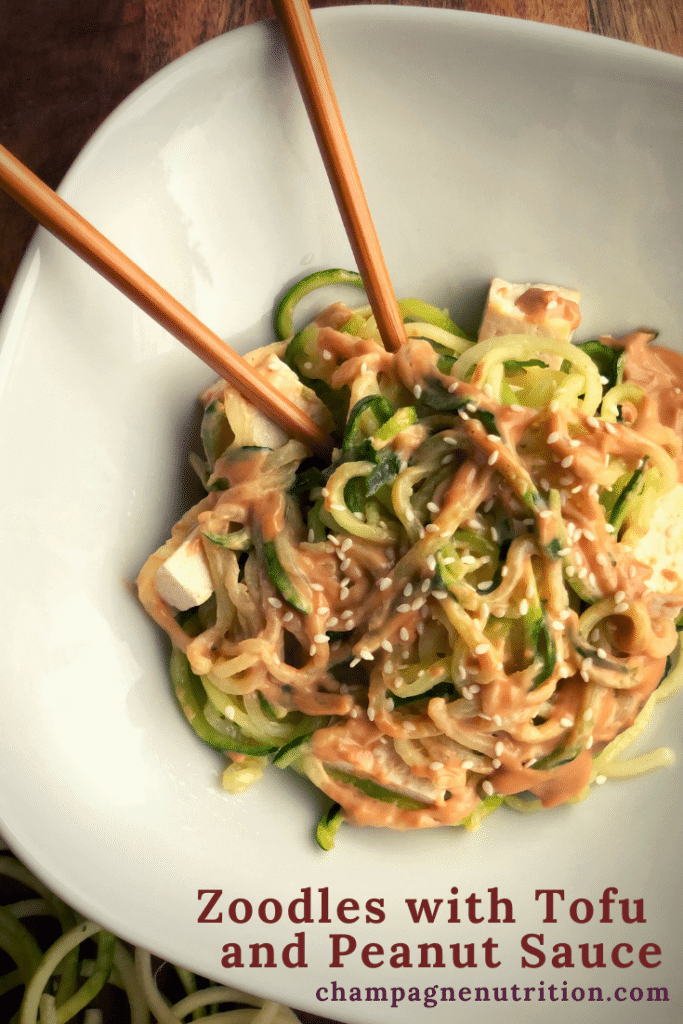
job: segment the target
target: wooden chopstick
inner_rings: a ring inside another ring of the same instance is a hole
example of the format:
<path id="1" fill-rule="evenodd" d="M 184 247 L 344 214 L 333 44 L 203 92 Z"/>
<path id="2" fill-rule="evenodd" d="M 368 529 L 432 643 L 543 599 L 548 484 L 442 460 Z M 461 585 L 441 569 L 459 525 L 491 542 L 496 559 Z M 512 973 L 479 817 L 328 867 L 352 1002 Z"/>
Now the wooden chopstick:
<path id="1" fill-rule="evenodd" d="M 330 440 L 326 433 L 289 399 L 276 389 L 240 356 L 42 181 L 5 148 L 0 145 L 0 186 L 52 233 L 207 364 L 213 371 L 233 385 L 247 401 L 254 405 L 291 435 L 319 452 L 329 452 Z"/>
<path id="2" fill-rule="evenodd" d="M 405 340 L 405 329 L 336 98 L 318 36 L 307 0 L 273 0 L 273 5 L 286 37 L 294 70 L 349 239 L 380 334 L 387 348 L 397 350 Z"/>

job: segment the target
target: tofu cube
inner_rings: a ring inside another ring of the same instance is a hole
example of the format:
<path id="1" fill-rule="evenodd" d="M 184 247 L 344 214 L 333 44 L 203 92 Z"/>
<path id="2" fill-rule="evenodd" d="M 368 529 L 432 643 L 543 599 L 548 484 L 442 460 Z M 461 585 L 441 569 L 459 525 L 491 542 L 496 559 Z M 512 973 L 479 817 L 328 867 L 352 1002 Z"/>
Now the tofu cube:
<path id="1" fill-rule="evenodd" d="M 199 529 L 195 528 L 175 551 L 158 569 L 155 578 L 157 591 L 160 597 L 170 605 L 180 611 L 184 611 L 202 604 L 210 597 L 214 589 L 202 543 Z"/>
<path id="2" fill-rule="evenodd" d="M 486 306 L 478 336 L 480 342 L 493 337 L 514 334 L 525 334 L 565 341 L 570 341 L 574 331 L 579 325 L 581 318 L 579 307 L 580 293 L 564 288 L 541 284 L 513 284 L 495 277 L 491 283 Z"/>

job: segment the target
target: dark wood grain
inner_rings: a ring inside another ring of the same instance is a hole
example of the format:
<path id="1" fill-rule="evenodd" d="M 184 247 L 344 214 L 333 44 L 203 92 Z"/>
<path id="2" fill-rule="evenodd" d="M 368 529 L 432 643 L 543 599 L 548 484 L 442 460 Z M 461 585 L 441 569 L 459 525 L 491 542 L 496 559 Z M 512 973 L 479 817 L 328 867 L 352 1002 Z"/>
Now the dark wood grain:
<path id="1" fill-rule="evenodd" d="M 195 46 L 226 31 L 272 16 L 271 0 L 0 0 L 0 141 L 53 187 L 57 185 L 85 142 L 105 117 L 136 87 L 156 71 Z M 532 20 L 604 35 L 683 56 L 683 0 L 436 0 L 368 0 L 372 3 L 400 3 L 405 5 L 455 9 Z M 0 305 L 4 298 L 34 229 L 33 220 L 11 200 L 0 194 Z M 310 0 L 314 8 L 338 6 L 345 0 Z M 304 1014 L 302 1019 L 313 1024 L 320 1019 Z"/>
<path id="2" fill-rule="evenodd" d="M 100 0 L 23 0 L 22 4 L 4 0 L 0 25 L 0 141 L 54 188 L 88 138 L 110 111 L 142 81 L 180 55 L 223 32 L 272 16 L 271 0 Z M 683 55 L 683 19 L 680 15 L 681 0 L 658 0 L 648 4 L 637 0 L 368 0 L 372 2 L 455 9 L 528 19 L 598 33 Z M 34 228 L 32 220 L 6 197 L 0 195 L 0 304 L 3 300 Z M 311 0 L 314 8 L 338 6 L 345 0 Z"/>

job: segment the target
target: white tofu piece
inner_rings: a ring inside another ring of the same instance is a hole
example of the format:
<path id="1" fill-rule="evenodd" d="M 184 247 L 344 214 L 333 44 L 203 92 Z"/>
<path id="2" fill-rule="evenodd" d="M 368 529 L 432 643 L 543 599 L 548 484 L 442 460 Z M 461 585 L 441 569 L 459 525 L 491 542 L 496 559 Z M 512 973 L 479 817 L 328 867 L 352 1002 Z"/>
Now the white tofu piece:
<path id="1" fill-rule="evenodd" d="M 634 557 L 639 561 L 651 567 L 652 573 L 647 582 L 648 588 L 661 594 L 683 589 L 683 484 L 678 483 L 672 489 L 657 500 L 648 530 L 639 540 L 633 550 Z"/>
<path id="2" fill-rule="evenodd" d="M 320 426 L 329 427 L 329 413 L 323 404 L 311 390 L 303 386 L 296 373 L 275 354 L 271 348 L 267 347 L 249 354 L 246 358 L 269 383 L 288 398 Z M 231 401 L 226 407 L 226 413 L 238 444 L 251 444 L 269 448 L 280 448 L 289 438 L 285 431 L 244 399 L 233 388 L 226 388 L 226 393 L 230 393 Z"/>
<path id="3" fill-rule="evenodd" d="M 208 562 L 204 552 L 199 529 L 195 528 L 177 549 L 157 570 L 155 581 L 158 594 L 170 605 L 180 611 L 184 611 L 202 604 L 210 597 L 214 589 L 209 570 Z"/>
<path id="4" fill-rule="evenodd" d="M 580 292 L 545 284 L 513 284 L 495 277 L 491 283 L 486 306 L 477 340 L 484 341 L 492 337 L 514 334 L 525 334 L 565 341 L 570 341 L 581 320 L 579 306 Z"/>

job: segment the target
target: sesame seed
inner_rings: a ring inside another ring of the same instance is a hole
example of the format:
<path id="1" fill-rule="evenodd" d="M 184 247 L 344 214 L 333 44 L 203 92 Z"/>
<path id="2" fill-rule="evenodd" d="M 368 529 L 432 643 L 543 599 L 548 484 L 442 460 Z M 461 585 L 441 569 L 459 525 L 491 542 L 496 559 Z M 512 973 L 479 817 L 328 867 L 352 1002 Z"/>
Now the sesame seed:
<path id="1" fill-rule="evenodd" d="M 413 393 L 415 397 L 415 398 L 419 400 L 422 394 L 422 387 L 419 385 L 415 385 L 413 389 Z"/>
<path id="2" fill-rule="evenodd" d="M 446 465 L 450 464 L 453 460 L 454 459 L 454 455 L 450 454 L 448 454 L 441 459 L 441 463 L 442 465 Z"/>
<path id="3" fill-rule="evenodd" d="M 566 717 L 560 718 L 560 725 L 563 727 L 568 728 L 573 725 L 573 719 Z"/>
<path id="4" fill-rule="evenodd" d="M 488 458 L 487 462 L 490 466 L 494 465 L 498 458 L 498 451 L 496 450 L 491 453 Z"/>
<path id="5" fill-rule="evenodd" d="M 375 709 L 371 707 L 369 707 L 367 711 L 367 716 L 370 722 L 374 721 L 375 715 Z"/>
<path id="6" fill-rule="evenodd" d="M 321 605 L 317 610 L 319 615 L 324 615 L 328 614 L 330 610 L 328 606 Z"/>
<path id="7" fill-rule="evenodd" d="M 487 643 L 483 643 L 476 645 L 474 649 L 474 653 L 478 655 L 482 655 L 486 653 L 490 650 L 490 645 Z"/>
<path id="8" fill-rule="evenodd" d="M 553 444 L 559 441 L 561 436 L 559 432 L 554 431 L 548 434 L 547 440 L 548 444 Z"/>
<path id="9" fill-rule="evenodd" d="M 618 590 L 614 596 L 614 600 L 616 604 L 623 602 L 626 595 L 623 590 Z"/>
<path id="10" fill-rule="evenodd" d="M 317 650 L 315 644 L 311 644 L 309 651 L 309 654 L 311 657 L 315 655 Z"/>
<path id="11" fill-rule="evenodd" d="M 326 634 L 321 633 L 314 636 L 314 640 L 316 644 L 323 644 L 329 642 L 329 639 Z"/>
<path id="12" fill-rule="evenodd" d="M 336 616 L 329 618 L 327 624 L 329 628 L 331 628 L 337 626 L 339 622 L 338 618 Z"/>
<path id="13" fill-rule="evenodd" d="M 426 563 L 431 572 L 435 571 L 436 567 L 436 560 L 435 555 L 431 554 L 426 558 Z"/>
<path id="14" fill-rule="evenodd" d="M 353 611 L 349 609 L 343 611 L 341 615 L 342 620 L 347 620 L 353 617 Z"/>
<path id="15" fill-rule="evenodd" d="M 398 613 L 403 614 L 408 613 L 411 609 L 411 604 L 403 603 L 398 605 L 396 609 Z"/>
<path id="16" fill-rule="evenodd" d="M 444 764 L 438 761 L 434 761 L 429 764 L 429 770 L 438 771 L 444 768 Z"/>
<path id="17" fill-rule="evenodd" d="M 459 384 L 459 382 L 452 382 L 448 387 L 448 393 L 452 394 L 456 391 L 457 391 Z"/>
<path id="18" fill-rule="evenodd" d="M 289 611 L 285 613 L 285 614 L 282 621 L 286 623 L 291 622 L 294 617 L 294 613 L 290 611 Z"/>
<path id="19" fill-rule="evenodd" d="M 272 607 L 277 608 L 282 608 L 282 601 L 274 597 L 269 597 L 268 602 Z"/>
<path id="20" fill-rule="evenodd" d="M 445 600 L 448 596 L 448 592 L 441 590 L 433 590 L 433 596 L 438 600 Z"/>
<path id="21" fill-rule="evenodd" d="M 374 660 L 374 655 L 370 650 L 366 648 L 362 648 L 358 653 L 360 657 L 364 660 Z"/>
<path id="22" fill-rule="evenodd" d="M 605 526 L 606 531 L 611 534 L 615 533 L 615 527 L 611 524 L 607 523 Z"/>
<path id="23" fill-rule="evenodd" d="M 504 749 L 504 745 L 502 741 L 498 741 L 495 745 L 494 750 L 495 755 L 498 757 L 503 753 Z"/>
<path id="24" fill-rule="evenodd" d="M 586 422 L 590 427 L 594 429 L 598 427 L 599 426 L 598 421 L 595 417 L 592 416 L 587 418 Z"/>
<path id="25" fill-rule="evenodd" d="M 387 589 L 391 586 L 392 581 L 389 577 L 385 577 L 379 580 L 379 591 L 383 591 Z"/>
<path id="26" fill-rule="evenodd" d="M 356 667 L 360 662 L 360 658 L 359 657 L 355 657 L 349 662 L 349 667 L 352 668 Z"/>
<path id="27" fill-rule="evenodd" d="M 474 762 L 471 760 L 465 760 L 462 764 L 462 768 L 465 770 L 470 770 L 474 767 Z"/>
<path id="28" fill-rule="evenodd" d="M 592 734 L 588 739 L 586 743 L 586 750 L 590 749 L 593 745 L 594 740 Z"/>
<path id="29" fill-rule="evenodd" d="M 425 526 L 425 531 L 431 533 L 439 533 L 439 528 L 435 523 L 430 523 Z"/>
<path id="30" fill-rule="evenodd" d="M 452 446 L 457 446 L 458 442 L 457 438 L 448 435 L 443 437 L 443 440 L 448 444 Z"/>
<path id="31" fill-rule="evenodd" d="M 393 646 L 390 641 L 385 637 L 381 642 L 381 646 L 385 651 L 389 652 L 393 652 Z"/>
<path id="32" fill-rule="evenodd" d="M 568 455 L 560 461 L 561 468 L 565 469 L 569 467 L 573 464 L 574 459 L 572 455 Z"/>
<path id="33" fill-rule="evenodd" d="M 332 353 L 328 350 L 324 350 L 323 349 L 322 354 L 323 359 L 329 361 L 333 359 Z"/>
<path id="34" fill-rule="evenodd" d="M 424 579 L 421 585 L 420 589 L 423 594 L 428 592 L 431 586 L 431 581 L 428 579 Z"/>
<path id="35" fill-rule="evenodd" d="M 596 776 L 595 781 L 596 785 L 603 785 L 606 781 L 606 776 L 604 775 L 600 775 Z"/>
<path id="36" fill-rule="evenodd" d="M 482 789 L 485 794 L 489 796 L 494 794 L 494 788 L 490 781 L 486 780 L 482 785 Z"/>
<path id="37" fill-rule="evenodd" d="M 586 722 L 592 721 L 593 717 L 593 712 L 591 708 L 589 708 L 584 712 L 583 716 L 583 720 Z"/>
<path id="38" fill-rule="evenodd" d="M 407 642 L 409 639 L 409 632 L 405 626 L 401 628 L 399 634 L 400 639 L 404 642 Z"/>
<path id="39" fill-rule="evenodd" d="M 613 435 L 617 432 L 615 427 L 612 423 L 608 422 L 604 422 L 604 426 L 607 432 Z"/>
<path id="40" fill-rule="evenodd" d="M 527 615 L 529 608 L 529 601 L 525 598 L 520 601 L 519 610 L 521 615 Z"/>
<path id="41" fill-rule="evenodd" d="M 500 768 L 502 763 L 498 758 L 494 758 L 491 763 L 493 768 L 496 769 Z"/>
<path id="42" fill-rule="evenodd" d="M 431 501 L 426 504 L 426 509 L 433 513 L 438 513 L 440 510 L 440 508 L 435 502 Z"/>
<path id="43" fill-rule="evenodd" d="M 628 610 L 628 602 L 623 602 L 616 605 L 614 609 L 614 614 L 622 614 Z"/>

